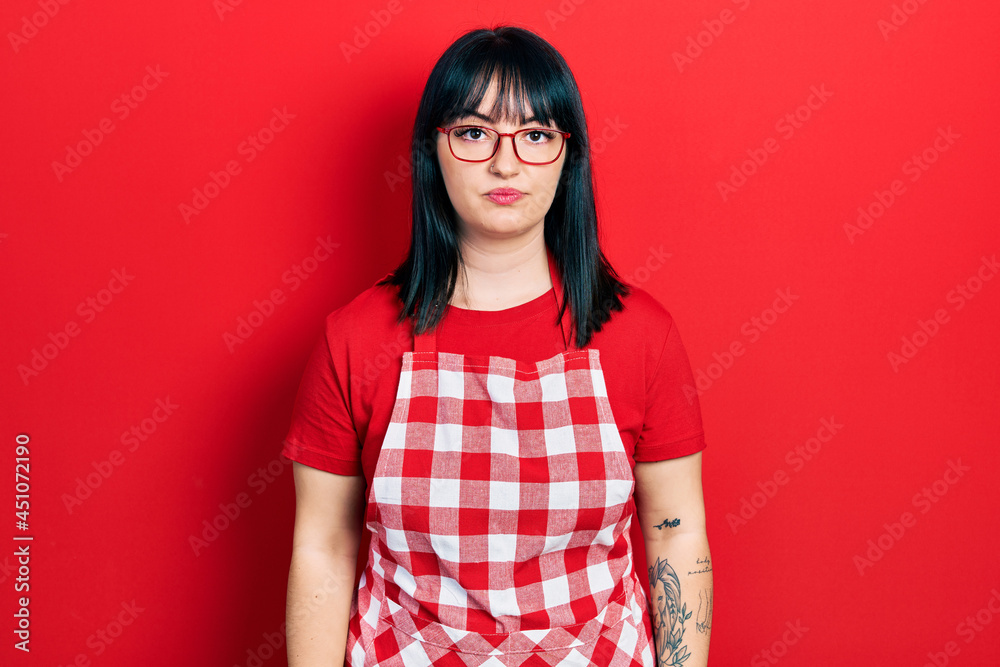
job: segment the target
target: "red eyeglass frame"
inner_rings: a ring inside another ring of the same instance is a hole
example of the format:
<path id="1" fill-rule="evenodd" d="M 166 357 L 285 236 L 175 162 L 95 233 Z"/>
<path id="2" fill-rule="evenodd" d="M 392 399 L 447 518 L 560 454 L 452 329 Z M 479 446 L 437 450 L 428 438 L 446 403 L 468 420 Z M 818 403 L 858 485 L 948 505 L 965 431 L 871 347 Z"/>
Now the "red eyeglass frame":
<path id="1" fill-rule="evenodd" d="M 446 136 L 450 152 L 457 160 L 468 162 L 484 162 L 493 158 L 498 151 L 503 137 L 510 137 L 516 158 L 525 164 L 536 165 L 544 165 L 551 164 L 558 160 L 565 148 L 566 140 L 570 137 L 571 133 L 549 128 L 526 128 L 513 133 L 502 133 L 492 128 L 480 125 L 466 125 L 453 126 L 446 128 L 436 127 L 437 130 Z M 452 146 L 450 132 L 456 128 L 472 128 L 487 129 L 498 134 L 493 151 L 489 157 L 479 160 L 464 159 L 456 155 Z M 557 133 L 563 136 L 563 141 L 557 156 L 550 161 L 542 162 L 532 162 L 522 159 L 517 151 L 516 143 L 514 137 L 520 133 L 541 130 Z"/>

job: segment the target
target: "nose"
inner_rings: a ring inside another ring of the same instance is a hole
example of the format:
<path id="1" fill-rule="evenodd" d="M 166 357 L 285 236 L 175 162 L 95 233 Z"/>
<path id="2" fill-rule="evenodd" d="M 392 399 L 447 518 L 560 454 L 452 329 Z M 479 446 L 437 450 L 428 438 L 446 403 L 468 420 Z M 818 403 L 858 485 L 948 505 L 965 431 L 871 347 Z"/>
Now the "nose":
<path id="1" fill-rule="evenodd" d="M 499 145 L 491 163 L 494 165 L 492 170 L 495 174 L 503 176 L 509 176 L 518 173 L 520 169 L 520 161 L 517 157 L 514 148 L 514 137 L 510 136 L 503 136 L 499 138 Z"/>

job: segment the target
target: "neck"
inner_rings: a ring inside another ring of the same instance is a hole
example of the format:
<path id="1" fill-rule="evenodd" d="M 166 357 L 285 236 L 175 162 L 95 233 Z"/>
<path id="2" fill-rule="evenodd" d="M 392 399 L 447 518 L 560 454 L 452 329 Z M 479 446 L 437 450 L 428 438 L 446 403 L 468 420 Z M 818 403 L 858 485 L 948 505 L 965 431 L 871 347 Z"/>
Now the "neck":
<path id="1" fill-rule="evenodd" d="M 544 239 L 540 229 L 538 234 L 517 244 L 508 244 L 501 248 L 489 247 L 472 242 L 462 242 L 462 254 L 465 267 L 459 266 L 455 292 L 449 304 L 461 308 L 486 311 L 506 309 L 529 301 L 540 296 L 552 288 Z"/>

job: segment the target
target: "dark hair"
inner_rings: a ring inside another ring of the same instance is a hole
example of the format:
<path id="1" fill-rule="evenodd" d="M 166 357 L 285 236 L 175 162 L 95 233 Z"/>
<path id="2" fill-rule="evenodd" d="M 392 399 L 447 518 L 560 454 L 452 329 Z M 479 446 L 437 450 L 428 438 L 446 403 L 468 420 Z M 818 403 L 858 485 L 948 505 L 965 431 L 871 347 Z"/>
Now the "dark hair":
<path id="1" fill-rule="evenodd" d="M 411 140 L 412 188 L 412 219 L 411 242 L 407 257 L 395 270 L 376 284 L 396 284 L 403 307 L 397 322 L 410 318 L 417 333 L 436 327 L 454 291 L 461 257 L 456 220 L 436 156 L 438 128 L 478 107 L 494 77 L 498 77 L 497 99 L 489 116 L 515 118 L 523 125 L 525 96 L 536 118 L 544 125 L 553 122 L 572 135 L 564 146 L 567 153 L 554 198 L 544 220 L 544 241 L 552 253 L 564 287 L 564 308 L 569 306 L 577 347 L 583 348 L 611 316 L 611 310 L 623 310 L 621 298 L 630 292 L 607 260 L 599 244 L 587 125 L 578 86 L 562 55 L 543 38 L 521 27 L 502 26 L 473 30 L 461 36 L 442 55 L 429 75 L 417 112 Z M 517 109 L 508 108 L 508 97 L 513 96 Z"/>

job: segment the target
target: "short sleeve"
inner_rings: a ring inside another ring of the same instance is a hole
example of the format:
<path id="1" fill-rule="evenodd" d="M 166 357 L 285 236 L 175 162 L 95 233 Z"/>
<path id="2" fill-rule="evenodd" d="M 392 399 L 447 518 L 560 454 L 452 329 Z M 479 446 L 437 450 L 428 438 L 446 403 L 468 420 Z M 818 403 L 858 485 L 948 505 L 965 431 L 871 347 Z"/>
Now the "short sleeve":
<path id="1" fill-rule="evenodd" d="M 663 344 L 656 367 L 647 385 L 645 416 L 641 434 L 635 445 L 635 461 L 657 461 L 690 455 L 702 450 L 706 447 L 698 398 L 690 362 L 675 323 L 671 320 L 669 330 Z"/>
<path id="2" fill-rule="evenodd" d="M 344 475 L 362 475 L 360 459 L 360 442 L 351 417 L 346 379 L 346 347 L 338 344 L 332 351 L 329 332 L 339 330 L 331 327 L 327 319 L 327 330 L 315 344 L 300 381 L 293 409 L 289 430 L 283 443 L 281 454 L 294 461 L 332 473 Z"/>

